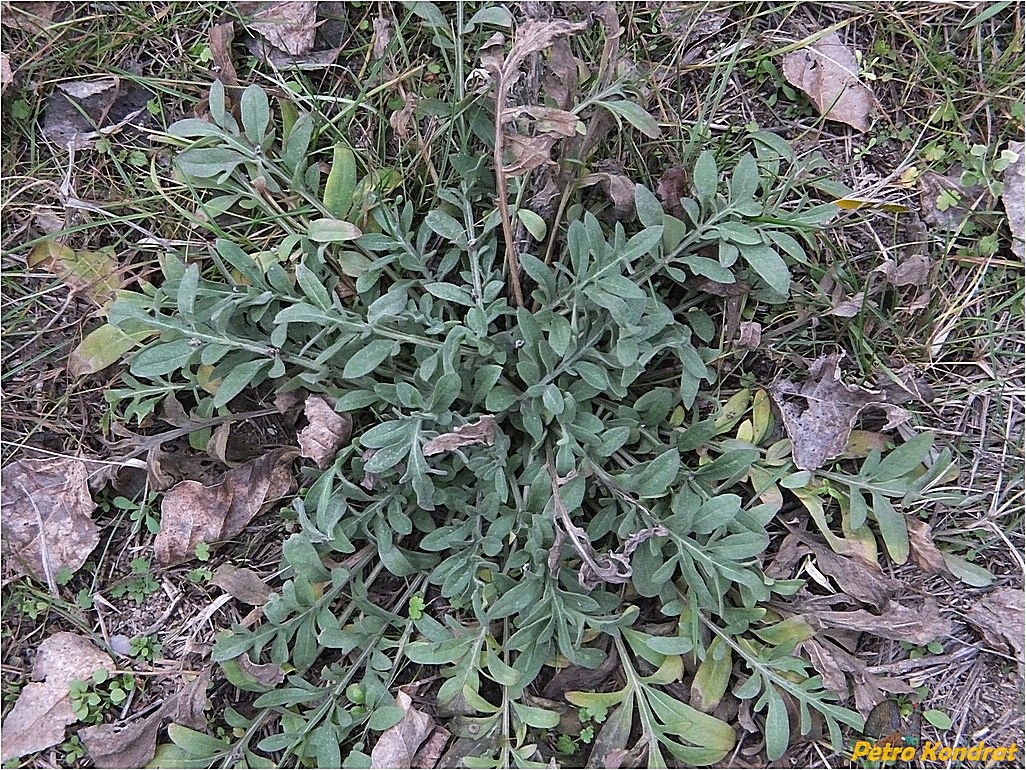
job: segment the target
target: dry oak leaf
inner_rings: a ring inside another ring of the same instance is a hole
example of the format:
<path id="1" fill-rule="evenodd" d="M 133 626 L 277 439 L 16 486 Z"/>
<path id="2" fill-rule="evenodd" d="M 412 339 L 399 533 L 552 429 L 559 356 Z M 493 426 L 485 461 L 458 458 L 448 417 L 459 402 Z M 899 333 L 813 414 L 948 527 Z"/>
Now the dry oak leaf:
<path id="1" fill-rule="evenodd" d="M 922 608 L 918 609 L 892 602 L 878 616 L 864 610 L 846 611 L 820 611 L 807 615 L 821 629 L 844 629 L 871 633 L 880 637 L 924 646 L 950 634 L 952 625 L 949 619 L 941 615 L 936 600 L 928 597 Z"/>
<path id="2" fill-rule="evenodd" d="M 294 0 L 286 0 L 281 2 L 239 2 L 236 6 L 241 15 L 252 16 L 246 25 L 259 34 L 271 45 L 292 56 L 300 56 L 309 52 L 314 47 L 317 25 L 317 2 Z"/>
<path id="3" fill-rule="evenodd" d="M 57 2 L 47 1 L 34 1 L 4 2 L 0 14 L 0 22 L 3 26 L 23 30 L 30 33 L 39 33 L 50 27 L 57 7 Z"/>
<path id="4" fill-rule="evenodd" d="M 1 525 L 4 551 L 19 572 L 52 584 L 52 580 L 63 568 L 75 573 L 99 542 L 99 529 L 90 516 L 95 507 L 89 491 L 86 464 L 78 458 L 18 460 L 0 470 Z"/>
<path id="5" fill-rule="evenodd" d="M 461 426 L 453 431 L 441 435 L 430 440 L 423 445 L 422 452 L 426 458 L 447 451 L 451 451 L 465 446 L 481 444 L 488 446 L 494 445 L 495 439 L 496 423 L 493 415 L 483 415 L 475 422 Z"/>
<path id="6" fill-rule="evenodd" d="M 809 366 L 809 377 L 800 387 L 791 381 L 778 379 L 770 387 L 770 393 L 782 416 L 786 432 L 792 443 L 792 453 L 796 466 L 803 470 L 814 470 L 844 453 L 852 430 L 863 411 L 869 407 L 880 408 L 886 412 L 889 421 L 881 430 L 890 430 L 908 419 L 910 415 L 907 411 L 887 402 L 884 392 L 842 383 L 839 363 L 845 354 L 836 353 L 822 356 Z"/>
<path id="7" fill-rule="evenodd" d="M 206 726 L 205 709 L 210 675 L 207 669 L 164 701 L 162 706 L 146 717 L 130 719 L 120 723 L 98 725 L 80 730 L 79 734 L 95 766 L 99 768 L 143 768 L 154 758 L 158 733 L 165 722 L 172 722 L 202 731 Z"/>
<path id="8" fill-rule="evenodd" d="M 836 32 L 831 32 L 807 48 L 796 51 L 785 56 L 782 65 L 783 74 L 790 83 L 805 92 L 813 102 L 820 114 L 831 120 L 846 123 L 862 133 L 870 127 L 869 114 L 874 102 L 872 91 L 859 80 L 857 60 L 854 55 L 841 41 Z"/>
<path id="9" fill-rule="evenodd" d="M 87 638 L 68 632 L 58 632 L 44 640 L 39 646 L 33 666 L 32 677 L 34 681 L 26 684 L 0 729 L 3 736 L 0 761 L 23 756 L 55 745 L 64 740 L 65 727 L 77 721 L 69 695 L 69 683 L 74 680 L 88 680 L 98 669 L 113 671 L 115 667 L 111 657 L 96 648 Z"/>
<path id="10" fill-rule="evenodd" d="M 1024 164 L 1026 164 L 1026 145 L 1022 142 L 1009 142 L 1007 149 L 1017 155 L 1017 159 L 1004 170 L 1002 179 L 1004 184 L 1004 188 L 1001 197 L 1006 214 L 1009 228 L 1012 235 L 1012 251 L 1018 258 L 1023 258 L 1026 238 L 1026 211 L 1024 211 L 1024 190 L 1026 190 L 1026 179 L 1024 179 Z"/>
<path id="11" fill-rule="evenodd" d="M 980 630 L 989 643 L 1000 649 L 1006 644 L 1014 653 L 1021 669 L 1024 658 L 1024 595 L 1022 589 L 1002 588 L 991 592 L 984 596 L 971 607 L 966 615 L 969 622 Z"/>
<path id="12" fill-rule="evenodd" d="M 398 723 L 384 731 L 371 751 L 371 768 L 410 768 L 419 748 L 433 731 L 435 724 L 430 716 L 412 708 L 412 700 L 408 694 L 400 690 L 396 697 L 396 703 L 406 713 Z"/>
<path id="13" fill-rule="evenodd" d="M 336 412 L 332 403 L 322 396 L 312 394 L 305 399 L 304 413 L 309 424 L 299 433 L 298 440 L 303 457 L 313 460 L 317 467 L 323 470 L 329 466 L 340 448 L 349 441 L 353 424 L 352 419 L 348 414 Z"/>
<path id="14" fill-rule="evenodd" d="M 911 555 L 916 564 L 926 573 L 949 573 L 944 557 L 933 541 L 931 528 L 928 524 L 913 516 L 907 516 L 906 521 Z"/>
<path id="15" fill-rule="evenodd" d="M 195 481 L 183 481 L 171 488 L 164 496 L 161 507 L 161 528 L 154 541 L 155 554 L 159 565 L 169 566 L 193 559 L 196 545 L 230 538 L 240 533 L 265 505 L 287 494 L 296 487 L 290 466 L 299 452 L 291 447 L 273 451 L 226 472 L 218 483 L 208 486 Z"/>
<path id="16" fill-rule="evenodd" d="M 209 581 L 240 601 L 255 606 L 261 606 L 266 603 L 271 592 L 270 588 L 259 576 L 256 572 L 247 568 L 240 568 L 226 563 L 218 567 Z"/>

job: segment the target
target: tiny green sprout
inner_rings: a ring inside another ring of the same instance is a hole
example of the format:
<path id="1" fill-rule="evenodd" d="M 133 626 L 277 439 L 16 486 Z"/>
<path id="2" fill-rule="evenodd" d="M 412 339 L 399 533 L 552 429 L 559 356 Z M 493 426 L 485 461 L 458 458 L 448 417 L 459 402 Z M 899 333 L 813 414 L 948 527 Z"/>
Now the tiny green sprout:
<path id="1" fill-rule="evenodd" d="M 130 656 L 149 661 L 152 661 L 162 653 L 162 644 L 152 636 L 137 636 L 130 639 Z"/>
<path id="2" fill-rule="evenodd" d="M 141 150 L 133 150 L 128 157 L 128 162 L 135 167 L 142 168 L 148 164 L 148 158 L 145 152 Z"/>
<path id="3" fill-rule="evenodd" d="M 78 735 L 73 735 L 69 740 L 62 744 L 60 748 L 64 755 L 66 765 L 71 765 L 85 756 L 86 750 Z"/>
<path id="4" fill-rule="evenodd" d="M 559 735 L 555 747 L 558 754 L 569 755 L 575 754 L 578 750 L 578 745 L 569 735 Z"/>
<path id="5" fill-rule="evenodd" d="M 146 104 L 146 109 L 149 114 L 155 117 L 158 117 L 162 111 L 160 103 L 157 99 L 149 99 Z"/>
<path id="6" fill-rule="evenodd" d="M 63 586 L 67 585 L 73 577 L 73 571 L 67 567 L 62 567 L 55 576 L 55 581 L 58 585 Z"/>
<path id="7" fill-rule="evenodd" d="M 423 616 L 423 611 L 426 605 L 423 598 L 419 595 L 415 595 L 410 598 L 408 605 L 408 615 L 413 620 L 420 620 Z"/>
<path id="8" fill-rule="evenodd" d="M 352 703 L 360 705 L 364 704 L 366 699 L 366 694 L 362 686 L 357 683 L 352 683 L 346 688 L 345 692 L 346 696 Z"/>
<path id="9" fill-rule="evenodd" d="M 587 744 L 590 744 L 594 738 L 594 725 L 588 725 L 583 727 L 580 733 L 580 737 L 581 741 Z"/>
<path id="10" fill-rule="evenodd" d="M 30 117 L 31 113 L 31 109 L 27 102 L 21 98 L 13 102 L 11 106 L 11 116 L 17 120 L 24 120 Z"/>
<path id="11" fill-rule="evenodd" d="M 208 543 L 204 542 L 201 542 L 196 545 L 195 552 L 196 558 L 201 561 L 205 562 L 210 559 L 210 547 Z"/>
<path id="12" fill-rule="evenodd" d="M 944 190 L 937 196 L 936 205 L 937 210 L 942 212 L 957 205 L 959 201 L 959 195 L 955 192 L 951 190 Z"/>
<path id="13" fill-rule="evenodd" d="M 997 252 L 1000 246 L 1000 240 L 996 232 L 979 238 L 978 249 L 980 254 L 986 256 L 992 256 Z"/>
<path id="14" fill-rule="evenodd" d="M 93 604 L 92 592 L 87 588 L 82 588 L 76 595 L 75 604 L 81 609 L 87 610 L 92 608 Z"/>
<path id="15" fill-rule="evenodd" d="M 953 724 L 953 720 L 946 712 L 935 709 L 928 709 L 923 712 L 923 718 L 933 726 L 940 730 L 946 730 L 951 728 Z"/>
<path id="16" fill-rule="evenodd" d="M 189 571 L 186 576 L 189 581 L 200 584 L 208 582 L 212 579 L 213 573 L 209 568 L 196 568 Z"/>

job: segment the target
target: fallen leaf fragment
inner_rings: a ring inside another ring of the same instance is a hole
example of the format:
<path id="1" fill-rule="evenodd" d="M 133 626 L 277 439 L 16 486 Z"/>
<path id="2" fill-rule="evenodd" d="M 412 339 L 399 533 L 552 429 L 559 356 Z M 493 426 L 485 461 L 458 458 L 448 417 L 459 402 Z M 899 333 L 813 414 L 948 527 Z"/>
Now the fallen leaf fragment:
<path id="1" fill-rule="evenodd" d="M 221 565 L 214 573 L 209 582 L 219 587 L 235 598 L 247 604 L 255 606 L 262 606 L 266 602 L 271 592 L 270 588 L 259 576 L 256 572 L 247 568 L 239 568 L 227 563 Z"/>
<path id="2" fill-rule="evenodd" d="M 395 725 L 384 731 L 371 751 L 371 768 L 408 768 L 413 766 L 413 761 L 418 749 L 428 737 L 434 728 L 434 722 L 430 716 L 412 708 L 412 700 L 408 694 L 400 690 L 396 697 L 396 703 L 405 713 L 402 719 Z"/>
<path id="3" fill-rule="evenodd" d="M 196 481 L 183 481 L 168 490 L 162 501 L 161 528 L 154 541 L 156 561 L 164 567 L 193 559 L 197 544 L 227 539 L 239 534 L 267 503 L 283 496 L 296 487 L 290 467 L 299 450 L 286 448 L 273 451 L 226 472 L 217 484 L 206 486 Z"/>
<path id="4" fill-rule="evenodd" d="M 420 748 L 414 758 L 411 767 L 423 770 L 439 767 L 439 761 L 443 755 L 452 735 L 445 727 L 437 726 Z"/>
<path id="5" fill-rule="evenodd" d="M 922 286 L 927 282 L 931 268 L 929 257 L 923 254 L 919 254 L 903 261 L 899 264 L 891 259 L 887 259 L 872 272 L 884 274 L 889 283 L 897 287 L 910 286 Z"/>
<path id="6" fill-rule="evenodd" d="M 919 194 L 923 219 L 929 225 L 947 231 L 955 231 L 959 229 L 975 207 L 979 198 L 985 194 L 982 185 L 966 186 L 961 183 L 961 168 L 955 167 L 947 176 L 928 170 L 919 177 Z"/>
<path id="7" fill-rule="evenodd" d="M 580 183 L 585 187 L 596 184 L 608 195 L 613 204 L 613 215 L 619 221 L 630 221 L 636 216 L 635 185 L 630 178 L 621 173 L 613 171 L 611 172 L 598 172 L 590 174 Z"/>
<path id="8" fill-rule="evenodd" d="M 749 350 L 758 350 L 761 345 L 762 326 L 759 322 L 751 321 L 743 321 L 739 323 L 739 335 L 734 347 Z"/>
<path id="9" fill-rule="evenodd" d="M 894 581 L 887 577 L 878 565 L 857 557 L 851 557 L 835 553 L 829 549 L 810 542 L 809 546 L 816 555 L 816 564 L 819 570 L 834 579 L 842 590 L 855 599 L 877 607 L 883 606 L 896 589 Z"/>
<path id="10" fill-rule="evenodd" d="M 782 70 L 785 78 L 808 95 L 821 115 L 831 120 L 846 123 L 861 132 L 868 130 L 870 125 L 869 115 L 874 102 L 872 91 L 858 79 L 858 61 L 849 48 L 842 43 L 836 32 L 831 32 L 809 47 L 789 54 L 783 59 Z"/>
<path id="11" fill-rule="evenodd" d="M 292 56 L 298 56 L 308 53 L 314 46 L 317 23 L 317 3 L 308 1 L 286 0 L 282 2 L 237 2 L 237 8 L 242 15 L 251 17 L 247 25 L 278 49 Z"/>
<path id="12" fill-rule="evenodd" d="M 154 758 L 158 733 L 167 721 L 201 730 L 207 725 L 204 713 L 207 698 L 206 692 L 209 681 L 209 670 L 204 670 L 200 675 L 165 700 L 161 707 L 146 717 L 131 719 L 115 724 L 104 724 L 82 729 L 78 732 L 95 766 L 99 768 L 143 768 Z"/>
<path id="13" fill-rule="evenodd" d="M 845 629 L 871 633 L 877 636 L 898 641 L 904 641 L 919 645 L 925 645 L 950 634 L 952 625 L 949 619 L 941 615 L 936 600 L 929 598 L 919 610 L 892 601 L 878 616 L 865 610 L 843 611 L 821 611 L 808 615 L 823 629 Z"/>
<path id="14" fill-rule="evenodd" d="M 349 415 L 336 412 L 333 406 L 324 396 L 310 395 L 305 400 L 304 413 L 309 425 L 299 433 L 298 440 L 304 458 L 312 459 L 319 469 L 324 469 L 329 466 L 340 448 L 348 441 L 351 435 L 353 422 Z"/>
<path id="15" fill-rule="evenodd" d="M 54 577 L 62 570 L 78 571 L 99 541 L 99 529 L 90 517 L 95 507 L 89 491 L 86 464 L 77 458 L 18 460 L 4 467 L 0 473 L 3 547 L 10 564 L 18 571 L 54 586 Z"/>
<path id="16" fill-rule="evenodd" d="M 865 714 L 885 697 L 884 693 L 910 693 L 914 690 L 906 683 L 898 679 L 878 676 L 868 671 L 866 664 L 829 640 L 811 639 L 797 643 L 796 650 L 805 653 L 815 668 L 823 677 L 824 686 L 837 694 L 843 701 L 849 693 L 845 677 L 850 677 L 857 707 L 860 712 Z"/>
<path id="17" fill-rule="evenodd" d="M 3 4 L 3 11 L 0 15 L 0 22 L 3 26 L 22 30 L 32 33 L 38 33 L 48 28 L 53 19 L 58 2 L 49 1 L 39 2 L 8 2 Z"/>
<path id="18" fill-rule="evenodd" d="M 56 240 L 48 238 L 36 244 L 30 252 L 26 260 L 27 264 L 30 268 L 46 269 L 62 278 L 71 290 L 84 293 L 91 298 L 97 306 L 104 306 L 112 300 L 120 287 L 119 266 L 111 251 L 107 249 L 95 251 L 76 251 Z"/>
<path id="19" fill-rule="evenodd" d="M 0 92 L 6 91 L 8 85 L 13 82 L 14 76 L 10 63 L 8 54 L 0 51 Z"/>
<path id="20" fill-rule="evenodd" d="M 70 145 L 75 149 L 87 149 L 93 147 L 100 135 L 97 130 L 103 127 L 119 93 L 119 81 L 116 77 L 77 80 L 59 84 L 46 99 L 42 131 L 46 139 L 63 147 Z"/>
<path id="21" fill-rule="evenodd" d="M 770 394 L 781 413 L 786 431 L 792 443 L 792 453 L 797 468 L 805 470 L 817 469 L 844 452 L 851 432 L 862 413 L 869 407 L 881 408 L 888 415 L 888 423 L 883 430 L 889 430 L 911 417 L 907 411 L 885 401 L 884 392 L 842 383 L 839 365 L 844 353 L 823 355 L 809 366 L 809 378 L 800 386 L 788 380 L 777 380 L 770 387 Z"/>
<path id="22" fill-rule="evenodd" d="M 477 421 L 461 426 L 455 430 L 436 437 L 423 445 L 422 452 L 426 458 L 447 451 L 451 451 L 465 446 L 483 444 L 491 447 L 495 441 L 496 422 L 493 415 L 483 415 Z"/>
<path id="23" fill-rule="evenodd" d="M 112 659 L 97 648 L 85 637 L 69 632 L 58 632 L 47 638 L 39 645 L 33 667 L 32 677 L 35 681 L 26 684 L 2 726 L 3 739 L 0 758 L 3 762 L 54 746 L 64 740 L 64 727 L 77 721 L 69 695 L 69 682 L 89 680 L 96 670 L 113 671 L 115 667 Z"/>
<path id="24" fill-rule="evenodd" d="M 923 571 L 929 573 L 949 573 L 944 557 L 933 541 L 931 528 L 928 524 L 913 516 L 908 516 L 906 522 L 908 531 L 910 551 L 912 558 Z"/>
<path id="25" fill-rule="evenodd" d="M 221 81 L 224 86 L 229 89 L 239 85 L 238 77 L 232 58 L 231 47 L 235 37 L 235 23 L 232 19 L 212 26 L 208 34 L 209 44 L 215 78 Z"/>
<path id="26" fill-rule="evenodd" d="M 1021 589 L 1001 588 L 987 594 L 977 601 L 969 610 L 966 615 L 969 622 L 981 631 L 989 643 L 999 649 L 1005 646 L 1012 650 L 1021 668 L 1024 660 L 1024 626 L 1026 622 L 1024 618 L 1024 595 Z"/>
<path id="27" fill-rule="evenodd" d="M 1012 252 L 1019 257 L 1023 259 L 1026 248 L 1026 212 L 1024 212 L 1024 190 L 1026 190 L 1026 176 L 1024 170 L 1026 163 L 1026 142 L 1009 142 L 1007 150 L 1017 155 L 1017 159 L 1008 166 L 1003 173 L 1004 188 L 1001 196 L 1012 238 Z"/>

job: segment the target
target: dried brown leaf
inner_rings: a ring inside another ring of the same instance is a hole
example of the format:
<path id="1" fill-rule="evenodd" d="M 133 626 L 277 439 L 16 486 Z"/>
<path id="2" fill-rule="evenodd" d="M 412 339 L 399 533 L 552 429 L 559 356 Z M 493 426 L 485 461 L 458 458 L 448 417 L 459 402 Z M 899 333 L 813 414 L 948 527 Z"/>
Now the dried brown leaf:
<path id="1" fill-rule="evenodd" d="M 373 33 L 372 56 L 375 61 L 380 60 L 384 55 L 393 35 L 392 24 L 390 20 L 384 17 L 378 16 L 373 21 Z"/>
<path id="2" fill-rule="evenodd" d="M 965 615 L 972 625 L 979 629 L 990 644 L 999 649 L 1007 645 L 1013 652 L 1021 667 L 1024 659 L 1024 626 L 1026 622 L 1024 618 L 1024 595 L 1022 589 L 1002 588 L 993 591 L 984 596 L 973 605 Z"/>
<path id="3" fill-rule="evenodd" d="M 801 469 L 816 469 L 822 467 L 825 463 L 842 455 L 846 448 L 852 428 L 867 407 L 881 408 L 888 416 L 886 431 L 907 420 L 910 413 L 884 401 L 886 394 L 880 391 L 842 383 L 839 363 L 844 353 L 823 355 L 809 366 L 809 379 L 799 387 L 791 381 L 778 379 L 770 386 L 770 393 L 782 416 L 786 431 L 792 443 L 792 453 L 796 466 Z"/>
<path id="4" fill-rule="evenodd" d="M 63 568 L 74 572 L 79 569 L 99 542 L 99 529 L 90 517 L 95 506 L 89 492 L 86 463 L 76 458 L 30 459 L 16 461 L 4 467 L 0 473 L 3 547 L 10 564 L 19 572 L 47 582 L 53 588 L 53 579 Z"/>
<path id="5" fill-rule="evenodd" d="M 1024 212 L 1024 190 L 1026 190 L 1026 177 L 1024 177 L 1024 164 L 1026 164 L 1026 144 L 1022 142 L 1009 142 L 1007 149 L 1017 155 L 1017 159 L 1004 170 L 1002 179 L 1004 184 L 1004 188 L 1001 197 L 1003 206 L 1006 212 L 1008 225 L 1012 235 L 1012 252 L 1021 259 L 1024 255 L 1026 232 L 1026 212 Z"/>
<path id="6" fill-rule="evenodd" d="M 522 176 L 537 168 L 551 162 L 550 153 L 556 139 L 546 135 L 534 137 L 511 134 L 506 136 L 505 143 L 504 172 L 511 177 Z"/>
<path id="7" fill-rule="evenodd" d="M 604 684 L 617 669 L 619 662 L 619 657 L 615 646 L 612 646 L 603 662 L 596 669 L 590 669 L 574 664 L 565 667 L 557 671 L 541 691 L 543 696 L 552 700 L 561 701 L 567 691 L 597 691 L 600 685 Z"/>
<path id="8" fill-rule="evenodd" d="M 83 292 L 100 308 L 110 303 L 120 287 L 119 265 L 110 249 L 94 251 L 77 251 L 53 239 L 46 239 L 36 244 L 27 257 L 29 267 L 45 269 L 61 277 L 67 286 L 74 292 Z"/>
<path id="9" fill-rule="evenodd" d="M 936 600 L 928 598 L 919 610 L 892 601 L 879 616 L 864 610 L 844 611 L 820 611 L 809 615 L 824 629 L 845 629 L 868 632 L 884 638 L 924 645 L 951 634 L 951 621 L 940 614 Z"/>
<path id="10" fill-rule="evenodd" d="M 14 81 L 14 74 L 10 65 L 8 53 L 0 52 L 0 92 L 6 91 L 7 86 Z"/>
<path id="11" fill-rule="evenodd" d="M 27 1 L 20 2 L 4 2 L 0 17 L 0 22 L 3 26 L 23 30 L 30 33 L 39 33 L 50 27 L 57 7 L 57 2 L 48 1 L 44 2 Z"/>
<path id="12" fill-rule="evenodd" d="M 858 292 L 858 293 L 835 304 L 826 314 L 832 316 L 851 318 L 859 314 L 865 301 L 865 292 Z"/>
<path id="13" fill-rule="evenodd" d="M 659 4 L 658 22 L 661 30 L 673 40 L 680 40 L 687 44 L 717 34 L 729 18 L 729 14 L 725 12 L 712 12 L 704 10 L 705 6 L 689 2 L 679 2 L 667 1 Z"/>
<path id="14" fill-rule="evenodd" d="M 159 709 L 144 718 L 137 718 L 114 724 L 104 724 L 83 729 L 79 734 L 95 766 L 99 768 L 121 768 L 144 767 L 154 758 L 159 729 L 167 722 L 172 722 L 199 730 L 206 726 L 206 720 L 203 713 L 206 702 L 206 690 L 209 683 L 209 671 L 206 670 L 167 699 Z"/>
<path id="15" fill-rule="evenodd" d="M 418 749 L 428 737 L 435 726 L 431 716 L 412 708 L 412 700 L 408 694 L 400 690 L 396 697 L 396 704 L 406 713 L 397 724 L 384 731 L 371 751 L 371 768 L 407 768 L 413 766 L 413 761 Z"/>
<path id="16" fill-rule="evenodd" d="M 928 573 L 949 573 L 943 555 L 933 542 L 931 526 L 914 516 L 908 516 L 906 520 L 911 555 L 916 564 L 924 571 Z"/>
<path id="17" fill-rule="evenodd" d="M 182 481 L 165 494 L 162 503 L 161 529 L 153 543 L 158 564 L 167 566 L 193 559 L 196 546 L 203 541 L 208 543 L 233 537 L 240 533 L 265 504 L 283 496 L 293 489 L 295 484 L 290 467 L 299 451 L 292 449 L 279 449 L 252 460 L 225 473 L 217 484 L 207 486 L 195 481 Z"/>
<path id="18" fill-rule="evenodd" d="M 751 321 L 743 321 L 739 323 L 739 335 L 734 347 L 753 351 L 760 348 L 761 342 L 762 327 L 759 322 Z"/>
<path id="19" fill-rule="evenodd" d="M 212 26 L 208 34 L 209 45 L 215 78 L 221 81 L 226 88 L 231 88 L 239 85 L 238 77 L 232 58 L 231 47 L 235 37 L 235 23 L 232 19 Z"/>
<path id="20" fill-rule="evenodd" d="M 943 175 L 928 170 L 919 177 L 919 195 L 923 218 L 928 225 L 947 231 L 955 231 L 959 229 L 983 194 L 983 186 L 977 185 L 968 187 L 961 184 L 961 168 L 955 167 L 949 174 Z"/>
<path id="21" fill-rule="evenodd" d="M 589 175 L 581 182 L 584 187 L 596 184 L 608 195 L 613 204 L 613 216 L 620 221 L 630 221 L 636 216 L 635 185 L 628 177 L 620 173 L 612 172 L 598 172 Z"/>
<path id="22" fill-rule="evenodd" d="M 389 119 L 389 124 L 395 133 L 397 138 L 404 141 L 409 139 L 411 133 L 409 127 L 414 114 L 416 103 L 415 96 L 411 93 L 406 93 L 404 99 L 404 106 L 400 109 L 393 112 Z"/>
<path id="23" fill-rule="evenodd" d="M 247 652 L 235 659 L 241 669 L 258 683 L 267 687 L 272 687 L 283 682 L 285 678 L 285 671 L 275 663 L 257 664 L 252 661 Z"/>
<path id="24" fill-rule="evenodd" d="M 271 592 L 270 588 L 259 576 L 256 572 L 247 568 L 239 568 L 227 563 L 219 566 L 209 581 L 235 598 L 247 604 L 255 606 L 262 606 L 266 602 Z"/>
<path id="25" fill-rule="evenodd" d="M 910 286 L 922 286 L 928 281 L 931 268 L 930 258 L 922 253 L 903 260 L 900 265 L 891 259 L 887 259 L 872 272 L 884 274 L 888 282 L 897 287 Z"/>
<path id="26" fill-rule="evenodd" d="M 847 698 L 848 692 L 846 677 L 851 678 L 857 709 L 865 715 L 875 705 L 885 698 L 884 693 L 911 693 L 914 689 L 901 680 L 878 676 L 868 671 L 866 664 L 837 645 L 827 640 L 811 639 L 800 642 L 796 647 L 798 651 L 806 654 L 815 668 L 823 677 L 824 686 L 837 694 L 842 701 Z"/>
<path id="27" fill-rule="evenodd" d="M 318 468 L 325 469 L 330 465 L 339 449 L 348 442 L 352 431 L 352 418 L 347 414 L 341 414 L 335 411 L 333 405 L 325 397 L 317 395 L 309 395 L 305 401 L 304 412 L 309 424 L 299 433 L 298 440 L 303 457 L 313 460 Z"/>
<path id="28" fill-rule="evenodd" d="M 555 106 L 561 109 L 568 109 L 572 107 L 579 87 L 579 61 L 573 54 L 567 38 L 560 38 L 552 43 L 547 61 L 548 73 L 543 81 L 543 93 L 551 99 Z"/>
<path id="29" fill-rule="evenodd" d="M 846 123 L 861 132 L 868 130 L 870 125 L 869 115 L 874 102 L 872 91 L 859 80 L 857 60 L 852 52 L 841 41 L 836 32 L 831 32 L 809 47 L 788 54 L 783 60 L 782 69 L 785 78 L 808 95 L 821 115 L 831 120 Z"/>
<path id="30" fill-rule="evenodd" d="M 101 669 L 113 671 L 115 667 L 112 658 L 96 648 L 87 638 L 68 632 L 58 632 L 44 640 L 39 646 L 33 666 L 33 682 L 28 683 L 21 691 L 13 708 L 4 721 L 1 730 L 3 736 L 0 758 L 3 762 L 54 746 L 64 740 L 65 727 L 79 720 L 73 710 L 69 694 L 69 683 L 73 680 L 88 680 L 94 672 Z"/>
<path id="31" fill-rule="evenodd" d="M 425 770 L 439 766 L 439 760 L 443 755 L 452 735 L 445 727 L 437 726 L 418 751 L 413 760 L 411 767 Z"/>
<path id="32" fill-rule="evenodd" d="M 477 421 L 461 426 L 453 431 L 438 436 L 424 444 L 422 452 L 426 458 L 447 451 L 451 451 L 465 446 L 483 444 L 491 447 L 495 441 L 496 422 L 493 415 L 482 415 Z"/>
<path id="33" fill-rule="evenodd" d="M 76 149 L 87 149 L 94 146 L 99 136 L 96 129 L 103 126 L 119 92 L 119 80 L 115 78 L 90 78 L 59 84 L 47 98 L 45 108 L 42 131 L 44 138 L 63 147 L 70 144 Z"/>
<path id="34" fill-rule="evenodd" d="M 300 56 L 311 51 L 315 41 L 317 25 L 317 2 L 294 0 L 285 0 L 278 2 L 240 2 L 235 5 L 242 16 L 250 16 L 247 25 L 265 39 L 271 45 L 292 56 Z"/>
<path id="35" fill-rule="evenodd" d="M 877 563 L 871 563 L 857 557 L 851 557 L 835 553 L 829 549 L 810 542 L 809 546 L 816 555 L 816 565 L 820 571 L 834 579 L 842 590 L 853 598 L 880 608 L 896 590 L 895 582 L 887 577 Z"/>

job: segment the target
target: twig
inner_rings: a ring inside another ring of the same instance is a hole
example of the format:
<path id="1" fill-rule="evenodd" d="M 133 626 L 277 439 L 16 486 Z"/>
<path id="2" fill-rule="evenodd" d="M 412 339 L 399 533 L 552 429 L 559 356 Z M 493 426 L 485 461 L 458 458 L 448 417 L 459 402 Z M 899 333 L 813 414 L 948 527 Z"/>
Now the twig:
<path id="1" fill-rule="evenodd" d="M 519 257 L 515 247 L 509 212 L 506 172 L 503 159 L 504 143 L 503 115 L 505 109 L 507 86 L 506 79 L 500 70 L 496 80 L 496 97 L 494 159 L 497 189 L 497 206 L 501 220 L 506 250 L 507 264 L 510 275 L 510 281 L 515 303 L 518 308 L 524 307 L 524 299 L 519 274 L 520 268 Z"/>

